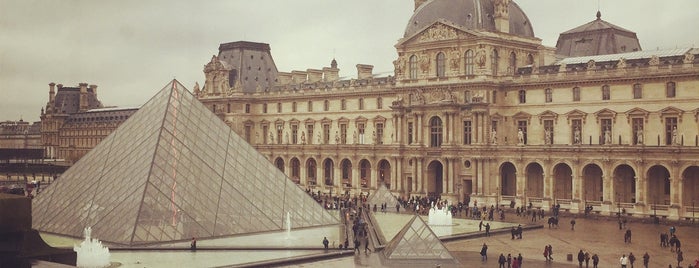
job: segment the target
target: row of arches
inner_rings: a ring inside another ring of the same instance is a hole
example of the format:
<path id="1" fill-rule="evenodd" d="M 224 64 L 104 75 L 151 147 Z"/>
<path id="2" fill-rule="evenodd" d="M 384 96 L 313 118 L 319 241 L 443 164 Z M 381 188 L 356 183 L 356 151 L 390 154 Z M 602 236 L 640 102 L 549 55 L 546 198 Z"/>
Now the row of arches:
<path id="1" fill-rule="evenodd" d="M 389 189 L 391 186 L 391 165 L 389 161 L 385 159 L 381 159 L 374 166 L 369 160 L 365 159 L 359 160 L 357 165 L 354 165 L 352 160 L 344 157 L 337 166 L 334 159 L 326 158 L 319 164 L 315 158 L 308 158 L 302 167 L 300 158 L 293 157 L 287 162 L 281 157 L 277 157 L 274 161 L 275 166 L 298 184 L 312 186 L 341 186 L 344 188 L 375 188 L 381 184 L 385 184 Z M 287 165 L 289 168 L 288 173 L 287 171 Z"/>
<path id="2" fill-rule="evenodd" d="M 588 201 L 627 203 L 643 203 L 669 205 L 676 202 L 686 206 L 696 202 L 699 195 L 699 166 L 689 166 L 681 174 L 681 178 L 671 178 L 669 169 L 662 165 L 654 165 L 647 169 L 644 175 L 640 180 L 635 169 L 627 164 L 621 164 L 615 167 L 610 174 L 606 174 L 599 165 L 592 163 L 586 165 L 582 168 L 579 179 L 575 178 L 572 168 L 567 163 L 558 163 L 552 167 L 550 182 L 546 182 L 546 172 L 540 163 L 530 163 L 524 169 L 524 177 L 518 177 L 515 165 L 510 162 L 505 162 L 499 167 L 500 181 L 500 189 L 498 194 L 504 196 L 523 196 L 527 198 L 549 198 L 554 200 L 565 200 L 578 199 Z M 683 187 L 673 186 L 673 181 L 681 181 Z M 676 196 L 682 199 L 672 198 Z"/>

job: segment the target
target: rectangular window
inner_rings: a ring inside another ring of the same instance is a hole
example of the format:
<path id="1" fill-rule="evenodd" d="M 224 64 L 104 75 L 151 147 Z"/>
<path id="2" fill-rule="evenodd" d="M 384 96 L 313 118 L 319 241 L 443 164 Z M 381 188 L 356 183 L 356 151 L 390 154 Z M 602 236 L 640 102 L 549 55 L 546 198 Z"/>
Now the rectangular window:
<path id="1" fill-rule="evenodd" d="M 643 135 L 643 131 L 644 125 L 643 127 L 644 119 L 642 118 L 633 118 L 632 121 L 632 130 L 631 137 L 632 135 L 633 144 L 643 144 L 644 140 Z"/>
<path id="2" fill-rule="evenodd" d="M 277 127 L 277 134 L 276 136 L 277 140 L 277 144 L 282 144 L 283 128 L 284 127 L 280 124 L 278 124 Z"/>
<path id="3" fill-rule="evenodd" d="M 324 111 L 329 111 L 329 100 L 325 100 L 324 103 Z"/>
<path id="4" fill-rule="evenodd" d="M 268 132 L 269 130 L 267 125 L 263 125 L 262 128 L 262 134 L 263 144 L 268 144 L 268 137 L 269 133 Z"/>
<path id="5" fill-rule="evenodd" d="M 347 144 L 347 124 L 340 124 L 340 144 Z"/>
<path id="6" fill-rule="evenodd" d="M 383 137 L 384 127 L 383 123 L 377 123 L 376 126 L 376 144 L 383 144 Z"/>
<path id="7" fill-rule="evenodd" d="M 471 91 L 468 90 L 464 92 L 464 102 L 466 103 L 470 103 L 471 101 Z"/>
<path id="8" fill-rule="evenodd" d="M 526 91 L 524 90 L 519 90 L 518 93 L 519 103 L 524 104 L 522 103 L 526 103 Z"/>
<path id="9" fill-rule="evenodd" d="M 580 101 L 580 88 L 578 87 L 574 87 L 573 90 L 573 101 Z"/>
<path id="10" fill-rule="evenodd" d="M 296 102 L 292 102 L 292 112 L 295 112 L 293 113 L 297 112 L 297 104 Z"/>
<path id="11" fill-rule="evenodd" d="M 492 91 L 492 98 L 491 103 L 496 104 L 497 102 L 497 91 L 493 90 L 495 91 Z"/>
<path id="12" fill-rule="evenodd" d="M 246 125 L 245 128 L 244 132 L 245 140 L 249 143 L 251 143 L 251 127 L 250 125 Z"/>
<path id="13" fill-rule="evenodd" d="M 364 123 L 360 123 L 358 124 L 359 140 L 359 144 L 365 144 L 365 125 Z"/>
<path id="14" fill-rule="evenodd" d="M 245 113 L 250 113 L 250 104 L 245 104 Z M 230 113 L 230 104 L 228 104 L 228 113 Z"/>
<path id="15" fill-rule="evenodd" d="M 470 120 L 466 120 L 468 121 L 463 121 L 464 126 L 463 143 L 465 145 L 470 145 L 472 142 L 472 125 Z"/>
<path id="16" fill-rule="evenodd" d="M 265 102 L 265 105 L 264 103 L 262 107 L 263 113 L 267 113 L 268 112 L 267 109 L 267 105 Z"/>
<path id="17" fill-rule="evenodd" d="M 330 140 L 330 125 L 328 124 L 323 124 L 323 144 L 328 144 Z"/>
<path id="18" fill-rule="evenodd" d="M 358 103 L 358 110 L 363 110 L 364 108 L 364 100 L 363 98 L 359 98 Z"/>
<path id="19" fill-rule="evenodd" d="M 552 89 L 548 88 L 546 89 L 545 90 L 545 102 L 548 103 L 552 102 Z"/>
<path id="20" fill-rule="evenodd" d="M 407 142 L 408 144 L 412 144 L 413 140 L 413 124 L 412 122 L 408 122 Z"/>
<path id="21" fill-rule="evenodd" d="M 669 98 L 674 98 L 676 95 L 676 86 L 675 82 L 668 82 L 666 85 L 666 97 Z"/>
<path id="22" fill-rule="evenodd" d="M 602 88 L 602 100 L 610 100 L 610 86 L 608 85 L 604 85 Z"/>
<path id="23" fill-rule="evenodd" d="M 601 127 L 600 140 L 600 144 L 611 143 L 612 127 L 612 119 L 601 119 L 600 121 Z"/>
<path id="24" fill-rule="evenodd" d="M 308 101 L 307 106 L 307 110 L 308 112 L 312 112 L 313 110 L 313 103 L 312 101 Z"/>
<path id="25" fill-rule="evenodd" d="M 525 120 L 519 120 L 521 121 L 517 121 L 518 129 L 518 134 L 517 132 L 518 138 L 518 142 L 523 144 L 527 144 L 527 121 Z M 520 136 L 520 130 L 521 132 L 521 139 Z"/>
<path id="26" fill-rule="evenodd" d="M 642 97 L 642 88 L 641 84 L 634 84 L 633 87 L 633 95 L 634 99 L 641 99 Z"/>
<path id="27" fill-rule="evenodd" d="M 554 130 L 554 121 L 552 120 L 545 120 L 543 121 L 544 125 L 544 144 L 553 144 L 555 131 Z"/>
<path id="28" fill-rule="evenodd" d="M 298 125 L 292 125 L 291 127 L 292 131 L 291 140 L 291 144 L 298 144 Z"/>
<path id="29" fill-rule="evenodd" d="M 307 143 L 309 144 L 313 144 L 314 132 L 314 126 L 313 124 L 310 124 L 306 125 L 308 135 L 307 138 Z"/>
<path id="30" fill-rule="evenodd" d="M 676 117 L 667 117 L 666 119 L 665 117 L 666 141 L 665 145 L 679 144 L 679 140 L 677 128 L 677 121 L 678 121 Z"/>
<path id="31" fill-rule="evenodd" d="M 572 144 L 580 144 L 583 142 L 582 139 L 582 120 L 580 119 L 573 119 L 571 123 L 572 130 L 571 128 L 572 137 L 571 135 Z"/>
<path id="32" fill-rule="evenodd" d="M 346 110 L 346 101 L 347 100 L 343 99 L 341 101 L 341 110 Z"/>
<path id="33" fill-rule="evenodd" d="M 277 111 L 278 113 L 282 113 L 282 105 L 281 103 L 277 103 Z"/>

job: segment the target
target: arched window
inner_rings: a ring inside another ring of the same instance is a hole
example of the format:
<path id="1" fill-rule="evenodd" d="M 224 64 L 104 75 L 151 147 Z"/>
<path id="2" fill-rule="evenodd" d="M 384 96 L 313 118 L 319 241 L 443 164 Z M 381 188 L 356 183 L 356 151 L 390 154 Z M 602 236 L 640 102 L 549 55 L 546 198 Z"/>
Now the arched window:
<path id="1" fill-rule="evenodd" d="M 278 158 L 275 160 L 275 164 L 278 169 L 283 172 L 284 172 L 284 160 L 282 158 Z"/>
<path id="2" fill-rule="evenodd" d="M 442 143 L 442 122 L 440 118 L 436 116 L 430 119 L 430 147 L 440 147 Z"/>
<path id="3" fill-rule="evenodd" d="M 674 98 L 676 95 L 676 86 L 675 82 L 668 82 L 666 85 L 666 97 L 669 98 Z"/>
<path id="4" fill-rule="evenodd" d="M 334 185 L 333 170 L 333 162 L 331 159 L 327 159 L 324 161 L 323 168 L 323 173 L 325 184 L 326 185 L 330 186 Z"/>
<path id="5" fill-rule="evenodd" d="M 474 73 L 474 54 L 473 50 L 467 50 L 465 54 L 465 74 L 468 75 L 473 75 Z"/>
<path id="6" fill-rule="evenodd" d="M 545 91 L 545 102 L 548 103 L 552 102 L 552 89 L 550 88 L 546 88 Z"/>
<path id="7" fill-rule="evenodd" d="M 519 90 L 518 95 L 519 99 L 519 103 L 526 103 L 526 91 L 524 90 Z"/>
<path id="8" fill-rule="evenodd" d="M 446 69 L 445 57 L 444 53 L 440 52 L 439 52 L 436 57 L 436 76 L 439 77 L 444 77 L 445 75 L 445 67 Z"/>
<path id="9" fill-rule="evenodd" d="M 515 75 L 516 74 L 517 62 L 517 60 L 515 52 L 511 52 L 510 54 L 509 61 L 509 68 L 508 66 L 509 74 Z"/>
<path id="10" fill-rule="evenodd" d="M 352 181 L 351 183 L 352 173 L 352 165 L 350 161 L 351 160 L 345 159 L 341 162 L 341 177 L 343 185 L 343 186 L 347 187 L 351 187 Z"/>
<path id="11" fill-rule="evenodd" d="M 533 65 L 534 63 L 534 57 L 530 54 L 528 54 L 527 57 L 527 65 Z"/>
<path id="12" fill-rule="evenodd" d="M 575 87 L 571 90 L 573 90 L 573 101 L 580 101 L 580 89 L 579 87 Z"/>
<path id="13" fill-rule="evenodd" d="M 299 158 L 294 158 L 291 160 L 291 164 L 292 170 L 291 178 L 295 183 L 299 184 L 300 182 L 300 161 L 297 159 Z"/>
<path id="14" fill-rule="evenodd" d="M 498 53 L 497 49 L 493 49 L 491 53 L 491 71 L 493 76 L 499 75 L 498 74 Z"/>
<path id="15" fill-rule="evenodd" d="M 418 70 L 417 63 L 417 56 L 413 55 L 409 58 L 409 78 L 412 79 L 417 79 Z"/>
<path id="16" fill-rule="evenodd" d="M 603 85 L 602 88 L 602 100 L 610 100 L 610 86 L 608 85 Z"/>
<path id="17" fill-rule="evenodd" d="M 306 171 L 309 185 L 316 185 L 317 181 L 316 180 L 316 164 L 315 160 L 311 158 L 311 159 L 308 160 L 306 166 Z"/>

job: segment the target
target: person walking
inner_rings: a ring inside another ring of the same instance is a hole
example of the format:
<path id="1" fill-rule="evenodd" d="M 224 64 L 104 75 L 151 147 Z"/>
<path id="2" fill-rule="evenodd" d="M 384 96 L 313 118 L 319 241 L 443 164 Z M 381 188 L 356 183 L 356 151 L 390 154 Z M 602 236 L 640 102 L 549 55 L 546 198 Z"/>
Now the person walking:
<path id="1" fill-rule="evenodd" d="M 634 265 L 636 258 L 631 251 L 628 257 L 629 261 L 629 263 L 631 266 L 631 268 L 634 268 Z"/>
<path id="2" fill-rule="evenodd" d="M 487 261 L 487 252 L 488 246 L 484 243 L 480 252 L 480 254 L 482 257 L 482 261 Z"/>
<path id="3" fill-rule="evenodd" d="M 644 256 L 643 254 L 643 262 L 644 268 L 648 268 L 650 256 L 649 256 L 648 252 L 645 252 Z"/>
<path id="4" fill-rule="evenodd" d="M 356 253 L 360 253 L 360 242 L 357 237 L 355 237 L 354 242 L 354 248 Z"/>
<path id="5" fill-rule="evenodd" d="M 192 239 L 190 243 L 190 250 L 192 251 L 196 251 L 197 247 L 197 241 L 195 237 L 192 237 Z"/>
<path id="6" fill-rule="evenodd" d="M 677 252 L 677 267 L 681 267 L 681 263 L 683 260 L 683 253 L 682 251 L 678 249 Z"/>
<path id="7" fill-rule="evenodd" d="M 486 223 L 485 226 L 485 233 L 486 237 L 490 236 L 490 228 L 491 228 L 489 223 Z"/>
<path id="8" fill-rule="evenodd" d="M 626 268 L 628 263 L 628 259 L 625 254 L 622 254 L 622 256 L 619 261 L 620 261 L 621 267 L 622 268 Z"/>
<path id="9" fill-rule="evenodd" d="M 329 241 L 328 241 L 327 237 L 324 237 L 323 241 L 322 242 L 324 246 L 324 250 L 325 249 L 327 250 L 329 245 Z"/>
<path id="10" fill-rule="evenodd" d="M 512 258 L 511 254 L 508 253 L 507 258 L 507 268 L 512 268 Z"/>
<path id="11" fill-rule="evenodd" d="M 584 261 L 584 253 L 582 249 L 580 249 L 577 256 L 577 259 L 579 263 L 579 267 L 581 268 Z"/>
<path id="12" fill-rule="evenodd" d="M 521 254 L 522 253 L 519 253 L 516 259 L 517 259 L 517 261 L 519 268 L 521 268 L 523 264 L 523 258 Z"/>
<path id="13" fill-rule="evenodd" d="M 373 250 L 369 249 L 369 237 L 370 236 L 366 235 L 364 240 L 365 240 L 364 246 L 365 248 L 365 253 L 367 253 L 367 254 L 371 252 Z"/>
<path id="14" fill-rule="evenodd" d="M 570 222 L 571 226 L 571 230 L 575 231 L 574 230 L 574 229 L 576 222 L 575 218 L 573 218 L 573 220 L 572 218 Z"/>
<path id="15" fill-rule="evenodd" d="M 500 254 L 502 255 L 500 255 L 498 260 L 499 266 L 499 268 L 505 268 L 506 259 L 503 253 Z"/>
<path id="16" fill-rule="evenodd" d="M 585 259 L 585 267 L 588 268 L 589 268 L 590 254 L 589 252 L 585 251 L 584 257 Z"/>
<path id="17" fill-rule="evenodd" d="M 593 254 L 592 258 L 593 262 L 593 268 L 598 268 L 599 260 L 599 258 L 597 254 Z"/>
<path id="18" fill-rule="evenodd" d="M 549 259 L 549 248 L 547 244 L 544 248 L 544 250 L 543 254 L 545 258 L 545 259 L 548 263 Z"/>

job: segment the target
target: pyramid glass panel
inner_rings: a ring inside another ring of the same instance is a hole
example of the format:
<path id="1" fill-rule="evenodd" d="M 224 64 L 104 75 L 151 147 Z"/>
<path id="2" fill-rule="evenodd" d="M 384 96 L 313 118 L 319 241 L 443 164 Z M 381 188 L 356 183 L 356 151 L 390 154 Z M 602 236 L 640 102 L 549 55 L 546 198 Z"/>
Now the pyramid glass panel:
<path id="1" fill-rule="evenodd" d="M 395 211 L 396 204 L 399 203 L 397 199 L 389 190 L 384 184 L 381 184 L 375 193 L 369 197 L 367 201 L 372 208 L 375 205 L 380 208 L 382 204 L 387 204 L 387 211 Z"/>
<path id="2" fill-rule="evenodd" d="M 337 217 L 325 210 L 314 200 L 198 101 L 174 79 L 110 135 L 72 167 L 35 199 L 34 227 L 42 231 L 76 237 L 80 237 L 84 227 L 91 226 L 95 237 L 106 242 L 125 245 L 151 244 L 187 240 L 192 237 L 207 238 L 259 232 L 283 230 L 286 214 L 290 213 L 294 228 L 339 224 Z"/>

